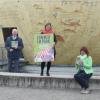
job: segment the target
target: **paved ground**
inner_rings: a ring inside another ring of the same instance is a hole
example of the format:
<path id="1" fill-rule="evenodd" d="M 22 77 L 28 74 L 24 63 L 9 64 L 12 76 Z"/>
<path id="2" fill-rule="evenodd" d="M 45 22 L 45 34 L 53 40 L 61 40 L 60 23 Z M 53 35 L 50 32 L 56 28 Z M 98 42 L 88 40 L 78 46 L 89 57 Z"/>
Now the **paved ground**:
<path id="1" fill-rule="evenodd" d="M 100 100 L 100 90 L 95 90 L 91 92 L 93 93 L 89 94 L 80 94 L 79 90 L 74 90 L 76 89 L 71 90 L 67 89 L 69 90 L 53 90 L 43 89 L 39 89 L 23 88 L 18 88 L 0 87 L 0 100 Z"/>
<path id="2" fill-rule="evenodd" d="M 51 67 L 50 71 L 51 75 L 70 75 L 71 74 L 72 75 L 76 73 L 76 70 L 74 66 L 70 66 L 64 65 L 66 66 L 59 65 L 55 65 L 57 66 L 51 66 Z M 39 65 L 28 65 L 21 67 L 20 70 L 23 74 L 23 72 L 26 73 L 39 74 L 40 74 L 41 69 Z M 94 71 L 94 75 L 100 76 L 100 66 L 96 67 L 93 67 Z M 1 68 L 0 69 L 1 72 L 6 71 L 7 71 L 7 66 L 4 66 Z M 46 68 L 45 66 L 44 73 L 46 73 Z"/>
<path id="3" fill-rule="evenodd" d="M 40 89 L 24 88 L 20 88 L 4 87 L 0 87 L 0 100 L 100 100 L 100 90 L 93 90 L 91 94 L 85 95 L 80 94 L 80 90 L 76 89 L 60 90 L 56 90 L 50 89 L 52 90 L 44 89 Z M 61 75 L 74 74 L 75 72 L 75 68 L 73 67 L 58 67 L 52 66 L 51 69 L 51 71 L 50 71 L 52 75 Z M 40 66 L 39 66 L 33 65 L 35 66 L 25 66 L 23 70 L 24 72 L 28 72 L 34 74 L 39 74 L 40 72 Z M 100 75 L 100 67 L 95 67 L 94 70 L 94 74 L 96 75 Z M 45 70 L 46 72 L 46 67 Z"/>
<path id="4" fill-rule="evenodd" d="M 74 66 L 68 66 L 70 67 L 66 66 L 51 66 L 50 73 L 53 75 L 70 75 L 71 74 L 72 75 L 76 73 L 76 70 Z M 31 65 L 27 66 L 24 66 L 22 69 L 23 72 L 33 73 L 36 74 L 40 74 L 40 70 L 41 70 L 40 66 L 34 65 L 29 66 Z M 94 76 L 95 75 L 99 76 L 98 75 L 100 76 L 100 67 L 99 66 L 97 67 L 93 67 L 94 72 Z M 47 69 L 45 66 L 44 73 L 46 73 L 46 69 Z"/>

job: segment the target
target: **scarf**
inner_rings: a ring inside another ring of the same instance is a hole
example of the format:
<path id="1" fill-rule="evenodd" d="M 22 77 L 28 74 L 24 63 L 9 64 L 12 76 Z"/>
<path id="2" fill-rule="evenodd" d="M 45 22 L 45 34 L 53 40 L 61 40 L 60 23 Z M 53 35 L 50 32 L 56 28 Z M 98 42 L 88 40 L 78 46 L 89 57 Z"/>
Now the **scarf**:
<path id="1" fill-rule="evenodd" d="M 54 30 L 52 30 L 52 28 L 49 30 L 43 29 L 42 32 L 44 34 L 54 34 Z"/>

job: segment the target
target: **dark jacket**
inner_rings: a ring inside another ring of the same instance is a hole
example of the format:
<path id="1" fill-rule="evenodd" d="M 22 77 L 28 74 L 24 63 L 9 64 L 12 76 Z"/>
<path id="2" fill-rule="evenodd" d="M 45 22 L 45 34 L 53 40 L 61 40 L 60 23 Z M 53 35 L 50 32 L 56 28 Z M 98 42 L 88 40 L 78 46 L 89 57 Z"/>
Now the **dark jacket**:
<path id="1" fill-rule="evenodd" d="M 20 57 L 21 51 L 24 47 L 22 39 L 19 37 L 18 37 L 14 40 L 13 39 L 11 35 L 10 37 L 8 37 L 5 44 L 5 48 L 7 49 L 8 57 L 8 59 L 19 59 Z M 17 41 L 18 41 L 18 48 L 16 49 L 15 50 L 11 45 L 11 41 Z M 12 53 L 10 50 L 10 49 L 13 49 Z"/>

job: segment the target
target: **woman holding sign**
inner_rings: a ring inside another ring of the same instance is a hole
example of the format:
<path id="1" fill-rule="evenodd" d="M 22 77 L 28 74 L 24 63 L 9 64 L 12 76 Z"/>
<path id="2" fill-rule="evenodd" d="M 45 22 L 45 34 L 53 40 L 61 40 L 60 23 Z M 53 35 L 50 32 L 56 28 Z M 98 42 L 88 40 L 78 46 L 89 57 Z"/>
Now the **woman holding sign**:
<path id="1" fill-rule="evenodd" d="M 54 42 L 56 45 L 57 40 L 56 39 L 55 32 L 53 31 L 51 23 L 47 23 L 45 26 L 45 27 L 41 32 L 41 34 L 53 34 L 54 36 Z M 50 76 L 49 70 L 50 70 L 51 65 L 51 61 L 48 61 L 47 64 L 47 70 L 46 75 L 49 76 Z M 43 76 L 44 69 L 46 62 L 44 61 L 45 62 L 41 62 L 41 74 L 39 75 Z M 56 54 L 55 46 L 53 47 L 54 53 L 54 59 Z"/>
<path id="2" fill-rule="evenodd" d="M 77 57 L 75 65 L 78 71 L 74 76 L 75 80 L 78 82 L 81 87 L 82 88 L 81 93 L 86 93 L 84 94 L 89 93 L 89 88 L 88 90 L 89 86 L 89 80 L 91 77 L 93 73 L 92 64 L 92 59 L 90 55 L 89 57 L 89 52 L 87 48 L 86 47 L 82 47 L 84 48 L 81 48 L 80 53 L 79 57 L 78 55 Z"/>

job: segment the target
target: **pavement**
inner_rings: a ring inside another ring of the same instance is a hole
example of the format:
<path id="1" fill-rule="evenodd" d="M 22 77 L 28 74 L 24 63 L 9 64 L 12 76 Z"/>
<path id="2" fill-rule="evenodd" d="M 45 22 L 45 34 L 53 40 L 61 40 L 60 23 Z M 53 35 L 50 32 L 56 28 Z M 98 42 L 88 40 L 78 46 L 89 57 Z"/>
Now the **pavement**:
<path id="1" fill-rule="evenodd" d="M 74 66 L 56 66 L 58 65 L 54 66 L 52 64 L 50 71 L 51 75 L 74 75 L 76 72 L 76 70 Z M 21 70 L 23 72 L 36 74 L 40 74 L 41 68 L 39 65 L 26 65 L 28 66 L 23 66 Z M 99 76 L 100 76 L 100 66 L 96 66 L 98 67 L 93 67 L 94 73 L 94 75 Z M 44 72 L 45 73 L 46 73 L 47 67 L 45 67 Z"/>
<path id="2" fill-rule="evenodd" d="M 0 87 L 0 100 L 100 100 L 100 90 L 94 90 L 90 93 L 92 94 L 80 94 L 80 90 L 72 89 L 63 90 L 59 90 L 55 89 L 57 90 L 51 89 L 41 89 L 25 88 L 20 88 L 4 87 Z"/>
<path id="3" fill-rule="evenodd" d="M 59 89 L 61 90 L 57 89 L 43 89 L 27 88 L 23 88 L 7 87 L 0 87 L 0 100 L 100 100 L 100 92 L 99 88 L 98 90 L 92 90 L 91 94 L 80 94 L 80 90 L 78 89 Z M 52 66 L 50 72 L 53 75 L 61 75 L 59 76 L 67 75 L 71 75 L 75 73 L 76 71 L 74 67 L 58 66 L 60 67 L 55 66 Z M 22 74 L 23 72 L 30 73 L 34 74 L 38 75 L 40 74 L 40 70 L 41 70 L 40 66 L 36 65 L 26 65 L 28 66 L 24 66 L 21 68 Z M 94 70 L 94 75 L 100 76 L 100 67 L 95 67 L 93 68 Z M 44 71 L 46 72 L 46 66 Z M 0 71 L 4 71 L 3 69 Z"/>
<path id="4" fill-rule="evenodd" d="M 76 70 L 74 66 L 64 65 L 65 66 L 61 65 L 52 65 L 50 71 L 51 75 L 66 75 L 64 76 L 69 75 L 74 75 L 76 72 Z M 40 65 L 27 65 L 20 67 L 20 72 L 25 73 L 30 73 L 40 75 L 41 68 Z M 94 67 L 93 68 L 94 72 L 93 75 L 98 76 L 100 76 L 100 66 L 96 66 Z M 3 66 L 0 68 L 0 72 L 5 72 L 6 71 L 7 72 L 8 71 L 8 67 L 7 66 Z M 44 71 L 44 75 L 46 73 L 47 67 L 45 67 Z"/>

